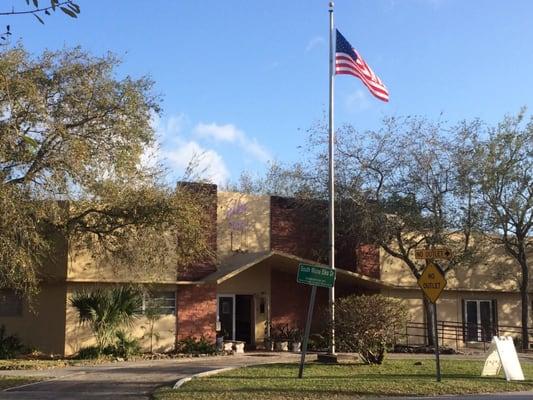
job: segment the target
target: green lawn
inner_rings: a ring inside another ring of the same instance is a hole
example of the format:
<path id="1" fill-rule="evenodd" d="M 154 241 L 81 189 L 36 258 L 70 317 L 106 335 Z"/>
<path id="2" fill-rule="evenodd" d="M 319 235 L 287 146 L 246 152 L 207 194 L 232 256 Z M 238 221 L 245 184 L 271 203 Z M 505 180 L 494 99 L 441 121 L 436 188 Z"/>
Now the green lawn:
<path id="1" fill-rule="evenodd" d="M 4 376 L 0 376 L 0 390 L 3 390 L 8 388 L 22 385 L 37 382 L 43 379 L 36 378 L 18 377 Z"/>
<path id="2" fill-rule="evenodd" d="M 390 360 L 379 366 L 370 366 L 358 364 L 323 365 L 314 363 L 307 365 L 302 380 L 297 379 L 298 365 L 292 364 L 280 364 L 243 368 L 210 377 L 195 379 L 187 383 L 177 390 L 166 388 L 160 389 L 154 397 L 159 400 L 184 399 L 215 399 L 219 400 L 232 399 L 338 399 L 369 396 L 424 395 L 458 394 L 511 391 L 533 390 L 533 364 L 522 363 L 526 381 L 507 383 L 503 377 L 480 378 L 483 362 L 478 361 L 442 360 L 443 378 L 441 384 L 435 381 L 435 365 L 434 360 L 420 360 L 421 365 L 415 365 L 416 360 Z"/>

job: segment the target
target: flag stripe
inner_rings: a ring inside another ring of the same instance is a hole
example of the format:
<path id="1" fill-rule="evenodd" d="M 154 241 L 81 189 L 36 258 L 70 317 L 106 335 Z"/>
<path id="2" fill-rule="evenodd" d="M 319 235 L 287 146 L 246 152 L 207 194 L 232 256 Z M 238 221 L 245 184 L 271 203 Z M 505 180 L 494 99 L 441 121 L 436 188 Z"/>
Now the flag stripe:
<path id="1" fill-rule="evenodd" d="M 335 74 L 342 74 L 351 75 L 360 79 L 373 95 L 379 99 L 385 101 L 389 101 L 389 94 L 387 89 L 378 76 L 371 69 L 357 52 L 337 29 L 335 63 Z"/>
<path id="2" fill-rule="evenodd" d="M 361 75 L 358 71 L 348 67 L 339 67 L 339 65 L 336 69 L 336 74 L 343 74 L 352 75 L 357 77 L 361 79 L 365 85 L 370 86 L 372 89 L 385 95 L 389 95 L 386 89 L 381 85 L 377 84 L 374 82 Z"/>

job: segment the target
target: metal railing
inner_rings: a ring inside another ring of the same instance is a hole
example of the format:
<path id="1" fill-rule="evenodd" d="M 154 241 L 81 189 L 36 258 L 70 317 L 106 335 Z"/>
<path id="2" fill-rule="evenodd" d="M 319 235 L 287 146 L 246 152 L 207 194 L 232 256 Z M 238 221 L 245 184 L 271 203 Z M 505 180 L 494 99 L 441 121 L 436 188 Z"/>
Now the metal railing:
<path id="1" fill-rule="evenodd" d="M 478 348 L 482 347 L 485 352 L 491 341 L 493 336 L 511 336 L 521 340 L 522 329 L 521 326 L 517 326 L 494 324 L 473 324 L 454 321 L 438 321 L 438 327 L 437 331 L 439 339 L 439 345 L 445 345 L 456 349 L 472 347 Z M 404 329 L 395 331 L 394 345 L 401 344 L 408 346 L 428 345 L 427 326 L 426 322 L 408 322 Z M 529 343 L 533 343 L 533 328 L 528 329 L 529 335 Z M 521 349 L 522 345 L 517 345 L 517 349 Z"/>

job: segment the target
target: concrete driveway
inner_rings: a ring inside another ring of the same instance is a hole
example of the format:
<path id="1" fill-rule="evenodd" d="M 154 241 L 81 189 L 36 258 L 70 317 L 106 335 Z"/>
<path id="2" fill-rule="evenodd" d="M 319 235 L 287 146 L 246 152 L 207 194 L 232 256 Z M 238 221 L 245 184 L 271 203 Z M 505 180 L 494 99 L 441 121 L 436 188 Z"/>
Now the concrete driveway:
<path id="1" fill-rule="evenodd" d="M 253 353 L 249 355 L 195 358 L 189 359 L 126 362 L 88 367 L 74 367 L 41 371 L 1 371 L 1 375 L 50 377 L 54 379 L 9 389 L 0 393 L 0 399 L 23 399 L 62 400 L 108 399 L 149 399 L 152 392 L 160 386 L 173 384 L 179 379 L 194 374 L 220 368 L 245 366 L 265 363 L 284 362 L 296 362 L 300 357 L 296 354 L 270 354 Z"/>

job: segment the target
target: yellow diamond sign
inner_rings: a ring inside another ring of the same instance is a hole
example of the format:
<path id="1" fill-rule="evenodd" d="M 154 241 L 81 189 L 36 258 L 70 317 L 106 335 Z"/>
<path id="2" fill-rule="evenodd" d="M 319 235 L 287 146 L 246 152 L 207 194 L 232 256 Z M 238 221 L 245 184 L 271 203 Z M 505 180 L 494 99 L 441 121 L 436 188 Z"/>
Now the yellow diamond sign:
<path id="1" fill-rule="evenodd" d="M 440 269 L 433 262 L 428 262 L 426 267 L 418 280 L 418 284 L 421 288 L 428 299 L 434 304 L 446 286 L 447 282 L 442 273 Z"/>

